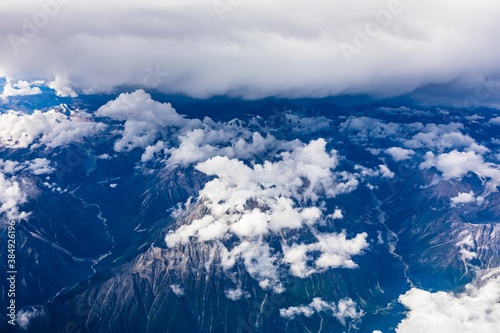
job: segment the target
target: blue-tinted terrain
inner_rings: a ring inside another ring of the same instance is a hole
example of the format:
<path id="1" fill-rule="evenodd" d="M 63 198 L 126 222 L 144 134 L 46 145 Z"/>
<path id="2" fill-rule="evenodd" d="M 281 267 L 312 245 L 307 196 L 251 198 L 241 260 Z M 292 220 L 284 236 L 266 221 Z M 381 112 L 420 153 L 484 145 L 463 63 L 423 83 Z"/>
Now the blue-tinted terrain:
<path id="1" fill-rule="evenodd" d="M 422 309 L 414 304 L 427 303 L 432 317 L 433 307 L 455 306 L 465 311 L 482 304 L 487 318 L 498 313 L 500 250 L 500 150 L 499 110 L 417 106 L 408 99 L 373 101 L 366 97 L 311 99 L 269 99 L 248 101 L 221 97 L 201 100 L 138 90 L 116 95 L 82 95 L 78 97 L 57 97 L 51 89 L 42 88 L 42 94 L 0 100 L 0 198 L 1 228 L 6 230 L 8 221 L 17 222 L 17 326 L 8 325 L 5 310 L 0 313 L 2 332 L 405 332 Z M 7 246 L 0 247 L 1 282 L 6 284 Z M 1 244 L 6 244 L 8 232 L 0 232 Z M 7 307 L 4 285 L 1 308 Z"/>

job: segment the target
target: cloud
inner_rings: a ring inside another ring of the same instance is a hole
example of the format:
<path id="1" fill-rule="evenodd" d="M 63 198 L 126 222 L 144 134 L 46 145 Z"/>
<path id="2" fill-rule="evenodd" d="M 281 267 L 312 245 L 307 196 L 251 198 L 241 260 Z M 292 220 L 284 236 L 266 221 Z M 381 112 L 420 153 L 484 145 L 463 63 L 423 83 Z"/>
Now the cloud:
<path id="1" fill-rule="evenodd" d="M 109 160 L 113 158 L 109 155 L 110 154 L 105 153 L 97 156 L 96 155 L 97 159 L 105 160 Z"/>
<path id="2" fill-rule="evenodd" d="M 315 297 L 309 305 L 303 305 L 296 307 L 291 307 L 284 309 L 280 309 L 280 316 L 289 320 L 302 315 L 307 317 L 311 317 L 315 313 L 325 312 L 327 314 L 335 317 L 342 325 L 346 326 L 347 319 L 354 320 L 359 320 L 364 314 L 363 310 L 358 310 L 355 302 L 349 298 L 340 300 L 337 305 L 335 302 L 327 302 L 319 297 Z"/>
<path id="3" fill-rule="evenodd" d="M 24 214 L 19 215 L 18 210 L 18 206 L 23 203 L 25 203 L 27 199 L 27 195 L 22 191 L 20 183 L 14 177 L 6 178 L 4 174 L 0 171 L 0 214 L 6 214 L 8 219 L 15 219 L 26 215 Z"/>
<path id="4" fill-rule="evenodd" d="M 10 160 L 6 160 L 0 159 L 0 168 L 3 173 L 8 174 L 6 173 L 11 174 L 15 173 L 15 172 L 23 169 L 24 168 L 19 162 Z"/>
<path id="5" fill-rule="evenodd" d="M 21 309 L 18 313 L 16 319 L 16 321 L 23 330 L 27 330 L 29 328 L 29 324 L 31 320 L 39 316 L 43 316 L 42 317 L 46 315 L 45 310 L 44 308 L 39 307 L 39 308 L 31 306 L 29 306 Z"/>
<path id="6" fill-rule="evenodd" d="M 336 209 L 332 215 L 331 214 L 332 219 L 342 219 L 343 217 L 342 211 L 340 209 Z"/>
<path id="7" fill-rule="evenodd" d="M 378 97 L 405 94 L 424 87 L 438 85 L 449 96 L 460 102 L 478 87 L 483 88 L 477 78 L 499 73 L 500 49 L 493 38 L 500 27 L 498 20 L 500 5 L 496 2 L 481 0 L 457 7 L 455 1 L 445 0 L 437 5 L 429 0 L 417 2 L 400 1 L 398 13 L 390 15 L 387 25 L 381 17 L 389 8 L 386 0 L 370 1 L 367 5 L 358 2 L 290 1 L 277 1 L 270 5 L 268 1 L 229 2 L 229 9 L 221 16 L 211 2 L 197 0 L 179 1 L 109 1 L 104 5 L 98 1 L 72 2 L 60 1 L 59 8 L 49 14 L 39 3 L 22 0 L 14 6 L 7 3 L 0 5 L 0 32 L 4 37 L 0 42 L 0 75 L 19 78 L 36 78 L 57 82 L 62 73 L 71 80 L 70 86 L 76 93 L 110 91 L 124 85 L 153 87 L 167 93 L 179 93 L 199 97 L 227 94 L 252 98 L 271 96 L 298 97 L 304 96 L 317 97 L 344 94 L 367 94 Z M 50 23 L 38 27 L 32 18 L 38 13 L 46 14 Z M 483 104 L 493 105 L 499 101 L 496 93 L 479 101 Z M 342 49 L 346 44 L 357 51 L 347 58 Z M 428 91 L 421 89 L 416 98 L 425 98 Z M 376 32 L 366 32 L 369 26 L 375 27 Z M 58 87 L 61 95 L 71 94 Z M 429 98 L 445 94 L 435 94 Z"/>
<path id="8" fill-rule="evenodd" d="M 421 116 L 432 116 L 434 112 L 430 111 L 425 111 L 416 109 L 412 109 L 405 106 L 403 106 L 396 108 L 389 107 L 383 106 L 385 107 L 380 107 L 375 110 L 389 115 L 393 115 L 400 116 L 402 115 L 410 117 Z"/>
<path id="9" fill-rule="evenodd" d="M 388 154 L 397 162 L 408 159 L 413 155 L 416 153 L 412 150 L 406 149 L 398 147 L 394 147 L 384 150 Z"/>
<path id="10" fill-rule="evenodd" d="M 243 297 L 249 297 L 249 295 L 246 291 L 245 293 L 241 288 L 237 288 L 235 289 L 230 289 L 225 291 L 225 294 L 228 299 L 235 301 L 239 300 Z"/>
<path id="11" fill-rule="evenodd" d="M 496 165 L 492 163 L 485 162 L 482 156 L 473 151 L 461 152 L 454 150 L 448 153 L 440 154 L 436 156 L 431 152 L 427 152 L 424 157 L 425 161 L 421 163 L 419 167 L 421 170 L 436 167 L 442 174 L 445 179 L 460 179 L 468 173 L 473 172 L 480 176 L 492 178 L 495 181 L 500 180 L 500 171 Z"/>
<path id="12" fill-rule="evenodd" d="M 434 333 L 496 332 L 500 326 L 500 292 L 500 276 L 481 281 L 479 285 L 469 284 L 464 292 L 457 294 L 450 292 L 439 292 L 433 293 L 419 289 L 413 288 L 405 294 L 399 297 L 399 301 L 408 309 L 407 317 L 396 327 L 396 332 L 401 333 L 425 332 Z"/>
<path id="13" fill-rule="evenodd" d="M 485 147 L 481 147 L 477 145 L 476 141 L 467 134 L 464 134 L 459 131 L 465 127 L 460 123 L 452 123 L 446 124 L 438 124 L 430 123 L 420 128 L 418 133 L 408 140 L 403 140 L 405 146 L 407 147 L 416 149 L 424 147 L 441 152 L 443 152 L 448 149 L 460 148 L 465 147 L 470 147 L 471 150 L 476 150 L 479 152 L 483 151 Z"/>
<path id="14" fill-rule="evenodd" d="M 73 98 L 78 97 L 78 94 L 72 89 L 70 80 L 66 77 L 64 76 L 56 75 L 54 81 L 50 82 L 47 86 L 56 91 L 56 95 L 62 97 L 71 97 Z"/>
<path id="15" fill-rule="evenodd" d="M 500 117 L 494 117 L 496 118 L 491 118 L 488 122 L 489 124 L 496 125 L 500 125 Z"/>
<path id="16" fill-rule="evenodd" d="M 458 193 L 457 197 L 453 197 L 450 199 L 452 203 L 452 206 L 456 206 L 462 204 L 474 203 L 481 204 L 485 200 L 481 197 L 476 198 L 473 191 L 469 191 L 471 192 L 464 192 Z"/>
<path id="17" fill-rule="evenodd" d="M 231 124 L 208 123 L 203 123 L 203 128 L 197 128 L 183 133 L 178 136 L 178 146 L 164 149 L 164 154 L 170 154 L 165 163 L 167 167 L 171 167 L 180 166 L 185 167 L 195 163 L 205 161 L 211 157 L 220 156 L 226 156 L 230 158 L 236 158 L 244 160 L 249 160 L 267 153 L 281 149 L 288 149 L 297 143 L 291 142 L 278 141 L 271 133 L 264 136 L 258 132 L 252 132 L 246 128 L 232 128 Z M 149 151 L 156 152 L 163 150 L 156 146 L 151 146 Z"/>
<path id="18" fill-rule="evenodd" d="M 344 122 L 339 125 L 339 132 L 348 134 L 351 140 L 362 143 L 374 139 L 383 139 L 389 137 L 393 137 L 399 134 L 402 129 L 400 125 L 392 122 L 387 124 L 380 120 L 368 117 L 355 117 L 351 116 Z"/>
<path id="19" fill-rule="evenodd" d="M 213 157 L 196 165 L 197 170 L 216 178 L 208 182 L 200 192 L 198 202 L 209 209 L 209 214 L 169 232 L 165 238 L 168 247 L 172 247 L 194 241 L 203 242 L 214 241 L 219 248 L 223 267 L 230 270 L 240 259 L 249 273 L 264 289 L 271 288 L 276 292 L 282 291 L 279 273 L 288 267 L 292 275 L 302 277 L 328 269 L 341 267 L 353 269 L 357 267 L 351 257 L 361 254 L 368 246 L 366 233 L 359 234 L 349 240 L 345 233 L 320 233 L 315 231 L 314 226 L 322 221 L 323 216 L 321 200 L 354 190 L 358 183 L 355 175 L 344 173 L 337 174 L 334 170 L 338 164 L 337 151 L 326 151 L 326 143 L 322 138 L 306 144 L 295 144 L 287 151 L 280 153 L 275 161 L 266 161 L 262 164 L 247 165 L 240 160 L 221 156 Z M 298 244 L 295 240 L 282 239 L 282 252 L 270 247 L 266 237 L 277 236 L 285 230 L 297 230 L 307 227 L 314 236 L 311 242 Z M 230 237 L 235 237 L 239 240 L 233 248 L 229 249 L 221 242 Z M 319 253 L 318 258 L 309 266 L 309 253 Z M 337 208 L 332 217 L 341 218 L 343 213 Z"/>
<path id="20" fill-rule="evenodd" d="M 352 256 L 361 254 L 368 246 L 366 233 L 358 234 L 354 239 L 348 239 L 344 231 L 340 234 L 315 234 L 318 242 L 307 244 L 293 244 L 290 246 L 283 244 L 284 262 L 290 264 L 290 273 L 295 276 L 302 278 L 309 276 L 314 273 L 328 269 L 341 267 L 352 269 L 359 267 L 351 260 Z M 320 253 L 320 255 L 316 260 L 312 260 L 312 257 L 307 254 Z M 314 262 L 313 267 L 307 263 L 312 261 Z"/>
<path id="21" fill-rule="evenodd" d="M 0 94 L 0 98 L 4 99 L 4 101 L 7 97 L 14 96 L 21 96 L 41 94 L 43 92 L 37 87 L 31 87 L 29 82 L 21 80 L 14 84 L 11 84 L 9 81 L 4 85 L 2 94 Z"/>
<path id="22" fill-rule="evenodd" d="M 54 110 L 43 112 L 37 110 L 30 114 L 25 114 L 21 112 L 10 111 L 0 115 L 0 146 L 11 148 L 36 148 L 42 146 L 50 148 L 67 145 L 72 142 L 80 140 L 85 137 L 91 136 L 103 130 L 106 125 L 89 121 L 85 118 L 71 117 L 65 115 Z"/>
<path id="23" fill-rule="evenodd" d="M 170 286 L 175 295 L 177 295 L 179 297 L 184 295 L 185 294 L 185 290 L 180 285 L 176 284 Z"/>
<path id="24" fill-rule="evenodd" d="M 473 259 L 474 259 L 478 256 L 476 252 L 474 252 L 475 242 L 472 234 L 467 230 L 464 230 L 460 235 L 465 237 L 462 240 L 457 243 L 456 242 L 456 246 L 460 248 L 459 252 L 462 260 L 467 270 L 469 265 L 468 262 Z"/>
<path id="25" fill-rule="evenodd" d="M 26 162 L 26 163 L 31 171 L 34 175 L 44 175 L 53 173 L 55 169 L 54 168 L 50 166 L 50 161 L 44 158 L 37 158 L 33 160 Z"/>
<path id="26" fill-rule="evenodd" d="M 394 173 L 390 171 L 390 169 L 385 165 L 380 164 L 382 165 L 379 165 L 378 169 L 371 169 L 364 167 L 360 165 L 355 165 L 355 169 L 360 171 L 360 176 L 363 177 L 377 177 L 388 178 L 392 178 L 394 177 Z"/>
<path id="27" fill-rule="evenodd" d="M 9 174 L 13 175 L 21 171 L 26 170 L 35 175 L 44 175 L 53 173 L 56 169 L 50 166 L 51 162 L 45 158 L 36 158 L 33 160 L 25 161 L 24 163 L 20 163 L 16 161 L 0 159 L 0 171 L 5 174 Z"/>
<path id="28" fill-rule="evenodd" d="M 114 148 L 116 152 L 129 151 L 137 147 L 145 148 L 156 140 L 161 131 L 166 130 L 165 127 L 182 127 L 187 125 L 189 121 L 177 113 L 170 103 L 162 103 L 152 100 L 150 95 L 143 90 L 138 90 L 132 93 L 125 93 L 121 94 L 114 100 L 109 102 L 98 109 L 95 115 L 101 117 L 106 117 L 120 121 L 125 121 L 124 127 L 121 133 L 123 137 L 114 143 Z M 147 160 L 149 152 L 144 158 Z"/>

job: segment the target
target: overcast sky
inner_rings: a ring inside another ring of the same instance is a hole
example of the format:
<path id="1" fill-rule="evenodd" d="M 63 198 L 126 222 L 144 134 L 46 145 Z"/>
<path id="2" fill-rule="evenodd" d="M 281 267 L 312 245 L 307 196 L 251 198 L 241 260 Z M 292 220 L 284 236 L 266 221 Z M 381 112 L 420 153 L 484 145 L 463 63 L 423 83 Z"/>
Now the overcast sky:
<path id="1" fill-rule="evenodd" d="M 347 94 L 367 94 L 376 98 L 396 96 L 411 93 L 425 102 L 445 102 L 451 105 L 500 105 L 500 2 L 488 0 L 468 1 L 457 0 L 345 1 L 310 0 L 306 1 L 286 0 L 145 0 L 85 0 L 0 1 L 0 76 L 5 76 L 13 81 L 42 79 L 49 83 L 63 94 L 69 94 L 71 86 L 77 93 L 108 92 L 127 85 L 158 89 L 167 93 L 184 93 L 194 97 L 206 98 L 215 95 L 227 95 L 246 98 L 279 97 L 319 97 Z"/>

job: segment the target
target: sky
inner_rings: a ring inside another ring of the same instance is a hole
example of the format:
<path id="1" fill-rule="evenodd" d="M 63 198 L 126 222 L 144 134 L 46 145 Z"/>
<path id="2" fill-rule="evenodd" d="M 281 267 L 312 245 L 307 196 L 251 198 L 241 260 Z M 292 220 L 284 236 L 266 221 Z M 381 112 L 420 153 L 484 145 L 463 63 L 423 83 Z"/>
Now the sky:
<path id="1" fill-rule="evenodd" d="M 388 0 L 361 1 L 233 0 L 170 0 L 166 1 L 140 0 L 79 1 L 75 0 L 22 0 L 0 3 L 0 75 L 14 83 L 20 80 L 43 80 L 62 96 L 115 92 L 125 87 L 156 89 L 167 94 L 185 94 L 199 99 L 219 95 L 255 99 L 275 96 L 289 98 L 364 94 L 377 98 L 409 95 L 425 104 L 440 103 L 455 106 L 475 107 L 482 105 L 495 107 L 500 105 L 500 45 L 497 40 L 500 29 L 500 3 L 492 0 L 467 1 L 447 0 L 440 1 Z"/>

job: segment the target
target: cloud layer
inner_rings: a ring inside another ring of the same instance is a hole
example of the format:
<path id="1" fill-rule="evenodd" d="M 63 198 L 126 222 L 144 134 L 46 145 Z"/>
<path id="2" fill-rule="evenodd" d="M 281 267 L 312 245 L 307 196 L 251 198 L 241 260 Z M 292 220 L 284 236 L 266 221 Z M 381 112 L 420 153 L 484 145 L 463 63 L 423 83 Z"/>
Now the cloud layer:
<path id="1" fill-rule="evenodd" d="M 483 281 L 482 286 L 468 285 L 465 293 L 457 294 L 449 292 L 441 292 L 433 293 L 418 289 L 413 289 L 399 297 L 400 302 L 409 309 L 408 316 L 396 327 L 396 332 L 401 333 L 426 332 L 435 333 L 497 332 L 500 326 L 500 277 L 497 276 L 489 280 Z"/>
<path id="2" fill-rule="evenodd" d="M 460 96 L 458 102 L 467 105 L 498 103 L 498 81 L 500 48 L 495 41 L 496 32 L 500 30 L 500 3 L 484 0 L 470 2 L 445 0 L 437 4 L 432 1 L 343 1 L 327 2 L 318 0 L 308 1 L 228 1 L 224 0 L 154 1 L 86 1 L 50 0 L 38 2 L 24 1 L 0 4 L 0 49 L 0 75 L 14 79 L 45 79 L 62 96 L 103 91 L 126 85 L 154 88 L 170 93 L 184 93 L 197 97 L 226 94 L 251 98 L 274 96 L 300 97 L 305 96 L 318 97 L 343 94 L 369 94 L 377 97 L 401 95 L 431 85 L 446 85 L 440 89 L 441 95 Z"/>

